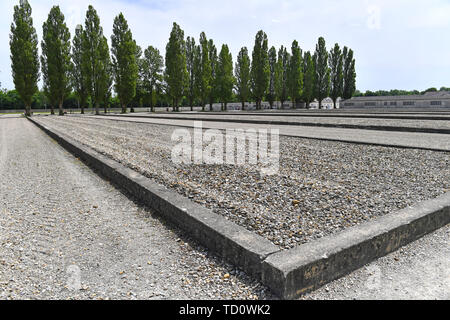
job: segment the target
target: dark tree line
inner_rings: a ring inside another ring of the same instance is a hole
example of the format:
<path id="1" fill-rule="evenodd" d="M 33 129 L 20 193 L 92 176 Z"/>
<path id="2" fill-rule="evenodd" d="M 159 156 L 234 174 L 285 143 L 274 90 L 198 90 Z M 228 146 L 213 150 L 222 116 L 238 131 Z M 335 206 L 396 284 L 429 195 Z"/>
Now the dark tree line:
<path id="1" fill-rule="evenodd" d="M 93 107 L 98 115 L 100 108 L 120 104 L 123 113 L 143 105 L 149 105 L 153 112 L 155 105 L 171 105 L 174 111 L 178 111 L 181 105 L 200 105 L 204 111 L 209 103 L 210 111 L 214 103 L 220 102 L 224 111 L 229 102 L 240 101 L 244 109 L 246 102 L 255 101 L 257 109 L 261 109 L 262 101 L 268 101 L 272 107 L 276 101 L 284 102 L 290 100 L 295 109 L 301 101 L 307 105 L 315 99 L 319 100 L 319 107 L 324 98 L 331 97 L 335 103 L 338 98 L 350 98 L 356 91 L 355 61 L 353 51 L 345 46 L 342 50 L 337 43 L 329 53 L 323 38 L 319 38 L 315 52 L 303 51 L 295 39 L 289 51 L 283 47 L 278 50 L 274 47 L 269 47 L 267 35 L 262 30 L 257 33 L 251 55 L 246 47 L 241 48 L 235 65 L 229 47 L 225 44 L 219 47 L 202 32 L 196 45 L 195 37 L 186 37 L 179 25 L 174 23 L 166 49 L 165 60 L 156 48 L 149 46 L 144 51 L 136 43 L 124 15 L 120 13 L 114 20 L 111 49 L 103 32 L 98 14 L 92 6 L 88 7 L 84 25 L 78 25 L 72 38 L 59 5 L 52 8 L 43 26 L 42 55 L 38 57 L 38 42 L 31 15 L 31 8 L 27 0 L 23 0 L 14 9 L 14 18 L 11 28 L 10 42 L 13 78 L 17 93 L 23 102 L 28 116 L 33 105 L 33 98 L 38 92 L 37 82 L 42 74 L 43 93 L 52 113 L 54 108 L 58 108 L 60 116 L 64 114 L 64 109 L 68 97 L 75 98 L 83 114 L 86 107 Z"/>

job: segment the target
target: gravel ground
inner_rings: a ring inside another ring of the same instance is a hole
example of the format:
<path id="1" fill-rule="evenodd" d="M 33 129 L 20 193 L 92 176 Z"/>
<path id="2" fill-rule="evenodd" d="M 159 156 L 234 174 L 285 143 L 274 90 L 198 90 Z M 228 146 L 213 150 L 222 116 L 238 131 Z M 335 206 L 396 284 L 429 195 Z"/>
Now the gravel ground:
<path id="1" fill-rule="evenodd" d="M 251 231 L 258 233 L 283 249 L 289 249 L 296 245 L 337 232 L 343 229 L 427 199 L 433 198 L 448 191 L 450 174 L 449 153 L 433 152 L 420 150 L 402 149 L 285 137 L 280 137 L 280 172 L 271 176 L 263 176 L 255 166 L 174 165 L 170 158 L 172 145 L 171 136 L 175 127 L 104 120 L 96 118 L 70 117 L 42 117 L 39 121 L 66 134 L 71 137 L 165 185 L 220 214 Z"/>
<path id="2" fill-rule="evenodd" d="M 27 120 L 23 119 L 10 119 L 0 122 L 0 299 L 259 299 L 274 298 L 267 289 L 249 278 L 242 272 L 210 255 L 207 250 L 197 245 L 178 230 L 169 228 L 148 209 L 136 204 L 68 153 Z"/>
<path id="3" fill-rule="evenodd" d="M 450 129 L 450 117 L 448 121 L 442 120 L 418 120 L 396 119 L 381 119 L 359 118 L 324 117 L 304 117 L 292 115 L 286 116 L 279 116 L 273 117 L 253 115 L 233 115 L 223 114 L 219 115 L 209 114 L 184 114 L 176 115 L 162 115 L 164 117 L 179 118 L 198 118 L 219 119 L 224 121 L 229 120 L 250 120 L 265 121 L 269 120 L 278 121 L 283 121 L 287 124 L 296 122 L 308 124 L 336 124 L 341 125 L 345 124 L 350 125 L 359 125 L 363 126 L 368 125 L 375 126 L 398 127 L 403 127 L 437 129 Z M 132 114 L 133 117 L 138 116 L 143 117 L 148 116 L 157 118 L 161 117 L 161 115 L 153 114 Z"/>

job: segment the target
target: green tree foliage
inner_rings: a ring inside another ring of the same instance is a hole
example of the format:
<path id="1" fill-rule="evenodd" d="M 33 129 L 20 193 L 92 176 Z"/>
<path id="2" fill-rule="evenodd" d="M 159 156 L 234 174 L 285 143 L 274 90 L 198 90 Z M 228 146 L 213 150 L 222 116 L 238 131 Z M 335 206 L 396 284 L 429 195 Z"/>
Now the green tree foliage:
<path id="1" fill-rule="evenodd" d="M 263 97 L 264 97 L 268 87 L 270 75 L 270 71 L 268 57 L 268 42 L 267 35 L 262 30 L 257 33 L 255 38 L 255 42 L 254 47 L 252 54 L 251 73 L 251 84 L 253 96 L 254 96 L 256 101 L 257 109 L 261 109 L 261 104 Z"/>
<path id="2" fill-rule="evenodd" d="M 251 84 L 250 65 L 250 59 L 248 54 L 248 50 L 246 47 L 242 47 L 238 55 L 236 64 L 235 69 L 236 87 L 237 95 L 239 100 L 242 104 L 242 110 L 246 109 L 245 108 L 245 104 L 250 97 L 251 92 L 250 89 Z"/>
<path id="3" fill-rule="evenodd" d="M 280 50 L 278 52 L 278 58 L 275 73 L 275 85 L 276 95 L 280 102 L 282 107 L 284 103 L 288 98 L 288 70 L 290 62 L 290 55 L 285 47 L 281 46 Z"/>
<path id="4" fill-rule="evenodd" d="M 210 85 L 211 83 L 211 88 L 209 93 L 209 97 L 210 111 L 213 111 L 213 103 L 215 102 L 218 95 L 218 79 L 217 74 L 218 64 L 218 60 L 217 49 L 212 39 L 208 40 L 209 60 L 211 67 L 211 80 Z"/>
<path id="5" fill-rule="evenodd" d="M 314 56 L 316 70 L 315 75 L 316 80 L 315 87 L 315 96 L 318 101 L 319 105 L 319 109 L 322 108 L 322 100 L 329 96 L 330 88 L 330 70 L 328 64 L 328 54 L 324 38 L 320 37 L 316 46 L 316 50 Z"/>
<path id="6" fill-rule="evenodd" d="M 291 51 L 291 57 L 289 62 L 288 73 L 288 89 L 289 93 L 292 103 L 293 108 L 296 108 L 296 104 L 299 98 L 301 97 L 303 88 L 303 74 L 302 55 L 302 51 L 299 46 L 297 41 L 295 39 L 292 44 Z"/>
<path id="7" fill-rule="evenodd" d="M 186 56 L 184 35 L 184 31 L 175 23 L 173 23 L 173 28 L 170 35 L 169 41 L 166 47 L 166 56 L 165 63 L 166 67 L 165 76 L 167 94 L 170 98 L 172 102 L 174 111 L 179 111 L 179 104 L 183 96 L 184 90 L 187 83 L 188 77 L 186 65 Z"/>
<path id="8" fill-rule="evenodd" d="M 329 57 L 329 65 L 331 73 L 331 85 L 330 96 L 333 101 L 334 108 L 336 108 L 336 102 L 338 98 L 343 96 L 344 85 L 343 62 L 343 56 L 340 48 L 337 42 L 334 47 L 330 52 Z"/>
<path id="9" fill-rule="evenodd" d="M 109 49 L 107 41 L 103 34 L 103 29 L 100 25 L 100 20 L 96 11 L 91 5 L 90 5 L 86 14 L 85 25 L 83 32 L 83 72 L 86 76 L 85 79 L 87 88 L 93 104 L 95 108 L 95 113 L 99 115 L 99 106 L 103 101 L 108 90 L 110 63 Z"/>
<path id="10" fill-rule="evenodd" d="M 195 39 L 187 36 L 186 43 L 186 61 L 188 76 L 188 85 L 187 96 L 191 110 L 192 112 L 194 105 L 197 91 L 195 86 L 196 82 L 195 75 L 196 77 L 195 68 L 195 52 L 196 48 Z"/>
<path id="11" fill-rule="evenodd" d="M 59 6 L 54 6 L 49 13 L 47 21 L 43 25 L 43 34 L 41 62 L 45 85 L 49 100 L 58 104 L 59 112 L 60 116 L 64 115 L 63 105 L 64 99 L 71 93 L 71 76 L 70 72 L 72 68 L 71 57 L 71 46 L 70 42 L 71 36 L 69 30 L 66 25 L 64 16 L 60 10 Z"/>
<path id="12" fill-rule="evenodd" d="M 204 32 L 200 33 L 200 48 L 201 62 L 197 72 L 198 72 L 197 78 L 198 82 L 199 97 L 201 101 L 202 109 L 204 112 L 205 106 L 210 95 L 212 88 L 212 74 L 210 56 L 208 40 Z"/>
<path id="13" fill-rule="evenodd" d="M 276 99 L 276 79 L 277 57 L 277 53 L 276 48 L 272 46 L 269 51 L 268 53 L 269 69 L 270 71 L 269 84 L 267 92 L 267 99 L 269 102 L 271 109 Z"/>
<path id="14" fill-rule="evenodd" d="M 232 56 L 227 45 L 223 44 L 219 56 L 218 64 L 217 69 L 217 90 L 218 96 L 222 104 L 222 111 L 227 111 L 227 103 L 231 101 L 233 96 L 233 88 L 235 81 L 233 74 L 233 63 Z"/>
<path id="15" fill-rule="evenodd" d="M 32 10 L 27 0 L 22 0 L 19 6 L 14 6 L 14 11 L 13 22 L 11 26 L 10 42 L 12 75 L 14 84 L 17 91 L 25 105 L 25 114 L 31 117 L 31 107 L 33 95 L 37 92 L 38 88 L 37 83 L 39 79 L 39 68 L 38 41 L 35 28 L 33 27 Z"/>
<path id="16" fill-rule="evenodd" d="M 83 53 L 83 28 L 80 24 L 76 28 L 74 37 L 72 43 L 72 63 L 71 74 L 72 86 L 76 94 L 78 101 L 78 103 L 81 108 L 81 113 L 84 114 L 84 109 L 87 103 L 88 98 L 89 94 L 88 90 L 86 86 L 86 76 L 83 70 L 83 57 L 87 57 Z"/>
<path id="17" fill-rule="evenodd" d="M 356 88 L 356 79 L 355 60 L 353 56 L 354 54 L 352 50 L 344 46 L 343 53 L 343 59 L 344 63 L 343 76 L 344 80 L 343 89 L 343 99 L 350 99 L 355 92 Z"/>
<path id="18" fill-rule="evenodd" d="M 306 108 L 309 108 L 310 103 L 313 101 L 314 97 L 315 75 L 315 66 L 313 58 L 310 52 L 308 50 L 304 55 L 303 64 L 304 84 L 303 93 L 302 97 L 306 104 Z"/>
<path id="19" fill-rule="evenodd" d="M 138 64 L 136 54 L 136 44 L 132 37 L 132 33 L 124 16 L 121 12 L 114 20 L 113 31 L 111 38 L 112 47 L 111 50 L 113 55 L 112 60 L 113 70 L 115 82 L 115 89 L 122 106 L 122 113 L 127 113 L 127 106 L 135 96 L 138 76 Z"/>
<path id="20" fill-rule="evenodd" d="M 151 111 L 154 112 L 154 106 L 157 92 L 160 92 L 161 88 L 161 83 L 163 79 L 163 72 L 164 62 L 159 50 L 152 46 L 150 46 L 144 51 L 143 66 L 142 64 L 143 80 L 143 84 L 146 91 L 149 94 Z"/>

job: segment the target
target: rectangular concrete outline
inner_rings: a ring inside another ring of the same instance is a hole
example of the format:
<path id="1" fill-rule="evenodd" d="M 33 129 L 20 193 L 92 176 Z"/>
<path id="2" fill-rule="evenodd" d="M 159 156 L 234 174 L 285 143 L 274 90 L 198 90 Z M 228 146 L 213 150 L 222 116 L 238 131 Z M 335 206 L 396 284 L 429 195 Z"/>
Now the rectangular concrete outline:
<path id="1" fill-rule="evenodd" d="M 177 120 L 187 120 L 219 122 L 244 123 L 258 124 L 279 125 L 301 126 L 314 127 L 339 128 L 384 131 L 407 132 L 427 133 L 450 134 L 450 129 L 419 128 L 411 127 L 392 126 L 360 125 L 344 124 L 322 123 L 292 121 L 292 122 L 273 120 L 263 120 L 241 119 L 225 119 L 205 117 L 198 117 L 194 119 L 191 117 L 180 117 L 158 116 L 152 116 L 126 115 L 127 117 L 134 118 L 147 118 L 154 119 Z M 115 114 L 100 114 L 106 116 L 117 117 L 122 116 Z M 446 121 L 450 120 L 447 117 Z"/>
<path id="2" fill-rule="evenodd" d="M 441 196 L 347 229 L 339 233 L 316 240 L 286 251 L 281 250 L 269 241 L 233 223 L 171 190 L 157 184 L 133 170 L 126 167 L 63 135 L 55 130 L 48 128 L 32 119 L 27 118 L 70 152 L 98 171 L 119 187 L 137 198 L 173 224 L 186 231 L 196 240 L 219 256 L 241 268 L 250 275 L 258 279 L 282 299 L 294 299 L 305 293 L 318 288 L 353 271 L 378 258 L 384 256 L 413 241 L 450 223 L 450 191 Z"/>

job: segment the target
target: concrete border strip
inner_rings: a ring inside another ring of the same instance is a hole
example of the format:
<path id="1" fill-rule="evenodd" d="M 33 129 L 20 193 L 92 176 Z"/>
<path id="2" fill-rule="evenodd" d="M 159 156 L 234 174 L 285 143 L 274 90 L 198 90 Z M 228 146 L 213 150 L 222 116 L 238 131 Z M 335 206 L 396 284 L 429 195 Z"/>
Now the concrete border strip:
<path id="1" fill-rule="evenodd" d="M 347 229 L 339 233 L 316 240 L 286 251 L 281 250 L 268 240 L 245 229 L 180 195 L 152 181 L 148 178 L 93 150 L 54 130 L 47 127 L 32 119 L 28 119 L 70 152 L 95 169 L 115 184 L 153 209 L 171 223 L 188 232 L 190 236 L 206 247 L 259 280 L 276 294 L 285 299 L 294 299 L 327 283 L 358 269 L 366 264 L 450 223 L 450 192 L 441 196 Z"/>

